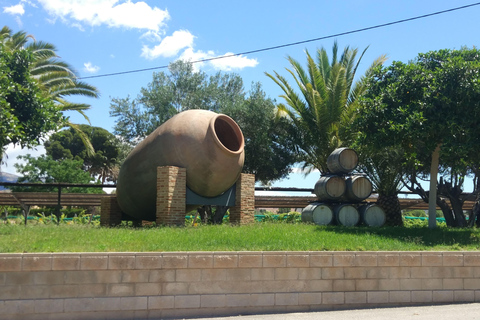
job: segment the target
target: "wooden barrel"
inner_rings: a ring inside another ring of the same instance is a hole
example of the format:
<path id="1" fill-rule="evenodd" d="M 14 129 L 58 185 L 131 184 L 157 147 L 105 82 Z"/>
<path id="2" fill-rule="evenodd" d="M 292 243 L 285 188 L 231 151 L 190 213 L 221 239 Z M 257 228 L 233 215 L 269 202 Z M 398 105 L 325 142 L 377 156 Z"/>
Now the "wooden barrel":
<path id="1" fill-rule="evenodd" d="M 358 210 L 360 214 L 361 219 L 364 224 L 371 227 L 380 227 L 384 225 L 386 221 L 386 215 L 384 211 L 380 206 L 373 204 L 366 204 L 359 207 Z"/>
<path id="2" fill-rule="evenodd" d="M 357 167 L 358 161 L 358 156 L 356 152 L 352 149 L 343 147 L 345 148 L 337 148 L 331 153 L 327 159 L 327 164 L 328 170 L 332 173 L 338 174 L 343 173 L 349 173 Z"/>
<path id="3" fill-rule="evenodd" d="M 335 217 L 337 223 L 348 227 L 352 226 L 356 226 L 360 221 L 360 215 L 358 211 L 353 205 L 347 204 L 339 204 L 334 207 L 334 211 Z"/>
<path id="4" fill-rule="evenodd" d="M 301 218 L 303 222 L 312 222 L 318 225 L 329 225 L 334 221 L 334 217 L 332 209 L 328 206 L 322 203 L 312 203 L 303 209 L 301 214 Z"/>
<path id="5" fill-rule="evenodd" d="M 348 176 L 345 181 L 346 185 L 346 189 L 345 193 L 341 199 L 348 202 L 359 202 L 364 200 L 370 196 L 372 192 L 372 184 L 370 180 L 366 177 L 361 175 Z"/>
<path id="6" fill-rule="evenodd" d="M 319 201 L 328 201 L 337 200 L 341 198 L 345 192 L 346 188 L 345 181 L 343 177 L 337 176 L 322 176 L 316 183 L 314 188 L 314 192 L 316 195 Z"/>

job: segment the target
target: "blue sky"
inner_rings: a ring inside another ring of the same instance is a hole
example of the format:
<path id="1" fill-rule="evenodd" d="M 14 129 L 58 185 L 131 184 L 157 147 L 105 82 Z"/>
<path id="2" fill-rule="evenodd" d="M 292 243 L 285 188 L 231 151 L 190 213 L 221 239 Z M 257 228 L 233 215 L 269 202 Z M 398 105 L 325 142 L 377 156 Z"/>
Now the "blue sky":
<path id="1" fill-rule="evenodd" d="M 177 59 L 197 60 L 244 52 L 337 34 L 475 3 L 475 0 L 362 0 L 312 1 L 296 0 L 192 1 L 164 0 L 150 1 L 88 0 L 0 0 L 0 26 L 6 25 L 15 32 L 22 30 L 40 40 L 55 44 L 61 59 L 71 64 L 82 78 L 132 70 L 166 66 Z M 210 73 L 222 71 L 239 73 L 248 91 L 252 82 L 261 82 L 268 96 L 279 100 L 280 89 L 263 73 L 276 71 L 286 76 L 287 56 L 291 56 L 305 63 L 305 49 L 312 53 L 322 46 L 329 51 L 336 39 L 341 48 L 348 46 L 363 49 L 370 46 L 362 61 L 360 75 L 379 55 L 388 54 L 387 65 L 396 60 L 407 62 L 419 53 L 434 50 L 478 46 L 480 42 L 480 5 L 421 19 L 358 33 L 232 58 L 222 59 L 196 65 L 197 69 Z M 111 98 L 135 97 L 152 79 L 152 70 L 122 75 L 84 79 L 100 90 L 101 99 L 77 99 L 93 106 L 87 113 L 93 126 L 99 126 L 111 131 L 115 120 L 108 115 Z M 300 174 L 292 174 L 290 179 L 277 182 L 275 186 L 311 188 L 319 176 L 314 173 L 305 178 Z M 2 166 L 3 171 L 13 173 L 16 155 L 24 152 L 10 146 L 7 152 L 9 157 L 7 165 Z M 78 123 L 86 123 L 81 116 L 71 113 L 71 121 Z M 29 153 L 37 154 L 43 150 L 39 148 Z"/>

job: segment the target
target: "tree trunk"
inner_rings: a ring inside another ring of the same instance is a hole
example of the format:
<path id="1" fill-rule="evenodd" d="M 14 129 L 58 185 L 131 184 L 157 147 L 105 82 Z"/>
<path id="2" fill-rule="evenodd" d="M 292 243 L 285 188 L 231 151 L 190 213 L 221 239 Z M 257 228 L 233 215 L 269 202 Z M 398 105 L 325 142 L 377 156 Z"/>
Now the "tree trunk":
<path id="1" fill-rule="evenodd" d="M 377 203 L 385 212 L 386 216 L 386 225 L 391 226 L 403 226 L 403 221 L 402 216 L 399 199 L 397 194 L 391 195 L 387 195 L 379 194 L 378 198 Z"/>
<path id="2" fill-rule="evenodd" d="M 439 143 L 432 154 L 430 174 L 429 206 L 428 215 L 429 219 L 428 226 L 432 229 L 436 227 L 436 211 L 437 189 L 437 180 L 439 160 L 440 145 Z"/>
<path id="3" fill-rule="evenodd" d="M 454 216 L 452 210 L 449 206 L 447 202 L 443 199 L 439 197 L 437 197 L 437 204 L 440 208 L 441 209 L 445 219 L 447 226 L 451 227 L 455 227 L 456 225 Z"/>

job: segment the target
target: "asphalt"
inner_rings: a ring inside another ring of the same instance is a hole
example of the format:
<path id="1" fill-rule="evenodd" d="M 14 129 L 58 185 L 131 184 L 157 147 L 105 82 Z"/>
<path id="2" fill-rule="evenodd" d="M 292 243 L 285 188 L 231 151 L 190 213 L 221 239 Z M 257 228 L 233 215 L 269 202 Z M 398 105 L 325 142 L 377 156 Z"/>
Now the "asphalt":
<path id="1" fill-rule="evenodd" d="M 480 319 L 480 303 L 470 303 L 468 304 L 438 305 L 434 306 L 403 307 L 393 308 L 364 309 L 356 310 L 328 311 L 319 312 L 297 313 L 241 316 L 206 318 L 201 318 L 201 320 L 293 320 L 311 320 L 315 319 L 328 320 L 340 320 L 344 319 L 353 320 L 406 320 L 410 319 L 417 320 L 437 320 L 454 319 L 463 320 Z"/>

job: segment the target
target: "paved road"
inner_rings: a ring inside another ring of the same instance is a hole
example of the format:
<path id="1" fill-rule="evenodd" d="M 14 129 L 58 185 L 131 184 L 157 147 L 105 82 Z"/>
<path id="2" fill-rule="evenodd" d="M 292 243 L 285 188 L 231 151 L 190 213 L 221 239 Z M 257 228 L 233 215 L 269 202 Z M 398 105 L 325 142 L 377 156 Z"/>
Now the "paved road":
<path id="1" fill-rule="evenodd" d="M 472 303 L 470 304 L 461 304 L 434 306 L 410 307 L 353 310 L 314 312 L 306 313 L 275 314 L 273 315 L 256 315 L 228 317 L 206 318 L 202 318 L 202 320 L 280 320 L 338 320 L 346 319 L 351 320 L 406 320 L 410 319 L 419 320 L 442 320 L 449 319 L 468 320 L 475 319 L 480 320 L 480 303 Z"/>

